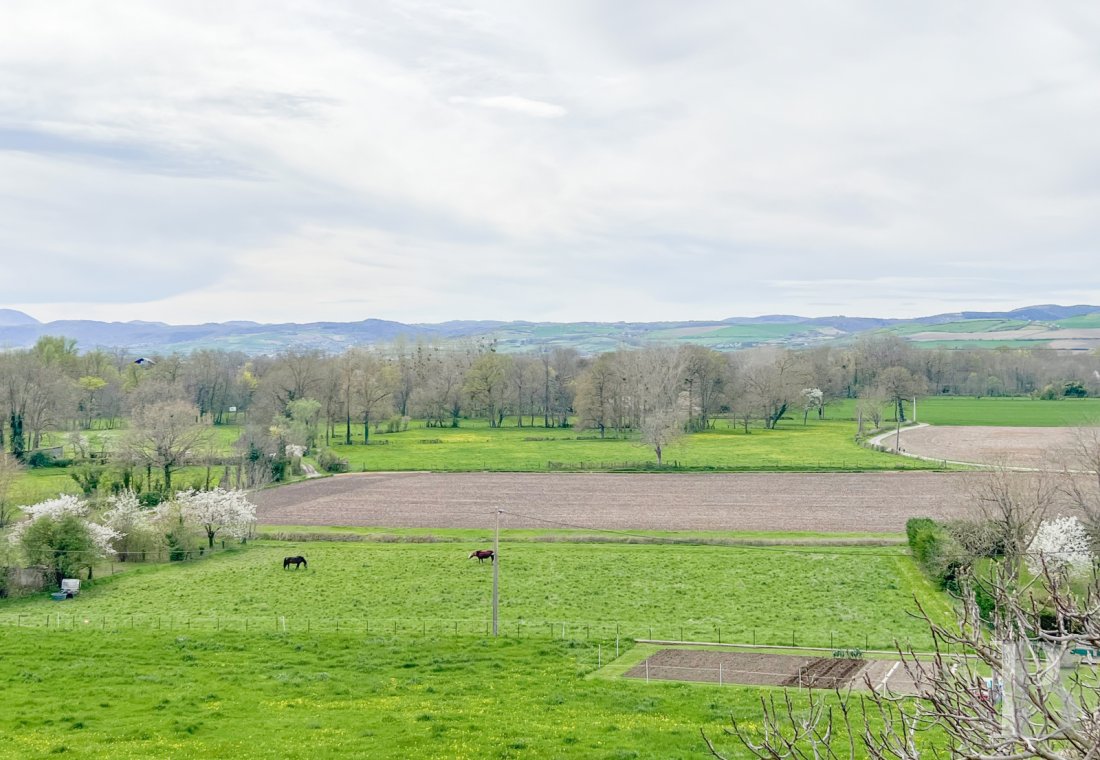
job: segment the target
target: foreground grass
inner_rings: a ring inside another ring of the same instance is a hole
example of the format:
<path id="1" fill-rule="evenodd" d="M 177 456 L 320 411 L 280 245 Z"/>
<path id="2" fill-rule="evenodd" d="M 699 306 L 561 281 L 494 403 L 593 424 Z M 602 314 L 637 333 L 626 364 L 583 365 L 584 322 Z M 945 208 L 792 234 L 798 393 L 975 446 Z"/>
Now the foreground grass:
<path id="1" fill-rule="evenodd" d="M 637 438 L 599 438 L 591 431 L 580 432 L 573 429 L 517 427 L 490 428 L 482 421 L 464 421 L 461 428 L 411 428 L 405 432 L 371 435 L 371 445 L 363 446 L 361 438 L 350 446 L 339 444 L 332 446 L 338 455 L 349 460 L 352 470 L 513 471 L 546 471 L 553 463 L 569 468 L 616 469 L 657 463 L 654 454 Z M 665 463 L 687 469 L 729 471 L 791 470 L 884 470 L 932 468 L 933 464 L 864 449 L 855 443 L 856 426 L 851 421 L 811 420 L 807 425 L 786 419 L 777 430 L 751 429 L 748 435 L 729 421 L 719 420 L 715 429 L 685 436 L 664 451 Z"/>
<path id="2" fill-rule="evenodd" d="M 699 758 L 707 756 L 698 729 L 718 737 L 732 714 L 751 723 L 760 710 L 756 689 L 584 678 L 597 667 L 595 642 L 424 638 L 415 641 L 333 634 L 305 635 L 231 632 L 101 631 L 8 630 L 0 641 L 0 678 L 7 706 L 0 713 L 0 758 L 43 758 L 60 754 L 79 757 L 234 758 L 338 757 L 357 758 Z M 732 742 L 721 745 L 736 753 Z M 603 655 L 613 650 L 605 641 Z"/>
<path id="3" fill-rule="evenodd" d="M 504 635 L 524 638 L 607 637 L 615 636 L 829 647 L 889 648 L 896 639 L 924 649 L 930 644 L 925 626 L 908 614 L 914 597 L 945 618 L 949 613 L 945 598 L 927 583 L 901 548 L 826 548 L 538 543 L 507 543 L 502 544 L 500 613 Z M 486 546 L 487 540 L 467 543 L 393 544 L 312 542 L 262 544 L 185 565 L 140 567 L 95 584 L 73 601 L 58 604 L 43 596 L 0 603 L 0 625 L 99 629 L 140 628 L 312 632 L 337 630 L 362 634 L 483 636 L 489 619 L 492 567 L 465 559 L 470 550 Z M 309 559 L 309 570 L 282 570 L 282 557 L 302 553 Z"/>

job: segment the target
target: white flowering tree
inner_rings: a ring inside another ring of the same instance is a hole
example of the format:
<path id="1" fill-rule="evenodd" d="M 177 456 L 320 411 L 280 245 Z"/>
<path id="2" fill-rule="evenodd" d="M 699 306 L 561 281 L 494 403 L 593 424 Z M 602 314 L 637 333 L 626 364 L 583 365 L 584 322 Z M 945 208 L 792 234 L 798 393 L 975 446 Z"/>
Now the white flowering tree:
<path id="1" fill-rule="evenodd" d="M 90 520 L 90 508 L 87 502 L 72 495 L 63 496 L 23 508 L 29 518 L 16 524 L 9 534 L 9 541 L 22 549 L 29 563 L 46 567 L 54 574 L 57 582 L 86 568 L 90 579 L 95 562 L 115 554 L 112 543 L 122 535 L 111 527 Z"/>
<path id="2" fill-rule="evenodd" d="M 1090 547 L 1090 538 L 1085 527 L 1076 517 L 1070 516 L 1045 520 L 1040 524 L 1030 545 L 1026 561 L 1031 572 L 1037 575 L 1041 573 L 1044 565 L 1050 570 L 1058 573 L 1081 574 L 1089 570 L 1095 559 Z"/>
<path id="3" fill-rule="evenodd" d="M 226 490 L 219 488 L 208 491 L 195 491 L 178 492 L 175 499 L 180 517 L 183 521 L 198 525 L 205 531 L 209 547 L 213 547 L 215 537 L 220 534 L 240 539 L 246 538 L 255 520 L 255 506 L 249 502 L 243 490 Z"/>
<path id="4" fill-rule="evenodd" d="M 824 396 L 823 391 L 817 388 L 804 388 L 801 393 L 803 403 L 804 421 L 804 425 L 807 424 L 809 412 L 817 410 L 819 417 L 824 403 Z"/>
<path id="5" fill-rule="evenodd" d="M 103 514 L 101 520 L 106 527 L 115 531 L 119 536 L 111 542 L 121 561 L 131 561 L 143 558 L 146 551 L 152 549 L 157 542 L 154 524 L 155 511 L 142 506 L 135 493 L 128 490 L 108 498 L 108 508 Z"/>

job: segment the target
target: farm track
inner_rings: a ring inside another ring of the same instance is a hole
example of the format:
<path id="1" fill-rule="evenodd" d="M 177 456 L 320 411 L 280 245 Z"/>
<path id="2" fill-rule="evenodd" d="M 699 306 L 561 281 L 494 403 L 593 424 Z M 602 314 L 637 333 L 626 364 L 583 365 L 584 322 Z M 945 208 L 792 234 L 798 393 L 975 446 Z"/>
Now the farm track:
<path id="1" fill-rule="evenodd" d="M 433 473 L 405 472 L 351 474 L 302 482 L 254 493 L 258 519 L 262 525 L 341 526 L 407 528 L 486 528 L 492 524 L 491 514 L 498 508 L 507 512 L 501 525 L 507 528 L 566 528 L 626 530 L 901 532 L 910 516 L 950 519 L 966 513 L 963 483 L 970 474 L 933 472 L 660 474 L 494 473 Z"/>

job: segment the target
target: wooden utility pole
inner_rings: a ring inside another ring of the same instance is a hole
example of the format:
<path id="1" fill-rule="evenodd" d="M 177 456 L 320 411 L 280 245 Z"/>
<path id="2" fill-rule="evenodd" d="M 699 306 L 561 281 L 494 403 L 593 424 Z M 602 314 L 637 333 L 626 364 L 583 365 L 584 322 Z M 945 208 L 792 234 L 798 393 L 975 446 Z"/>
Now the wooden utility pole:
<path id="1" fill-rule="evenodd" d="M 498 636 L 499 592 L 499 567 L 500 563 L 499 544 L 500 522 L 501 509 L 496 509 L 493 567 L 492 604 L 492 633 L 494 637 Z"/>

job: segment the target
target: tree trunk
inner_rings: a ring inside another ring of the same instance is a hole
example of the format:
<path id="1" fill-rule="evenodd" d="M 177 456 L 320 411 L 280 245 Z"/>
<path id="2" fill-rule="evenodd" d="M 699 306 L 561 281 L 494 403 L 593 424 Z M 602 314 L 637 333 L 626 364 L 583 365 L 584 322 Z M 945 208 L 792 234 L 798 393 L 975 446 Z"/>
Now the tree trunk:
<path id="1" fill-rule="evenodd" d="M 164 482 L 164 488 L 166 493 L 170 493 L 171 489 L 171 473 L 172 471 L 171 466 L 167 464 L 163 466 Z"/>

